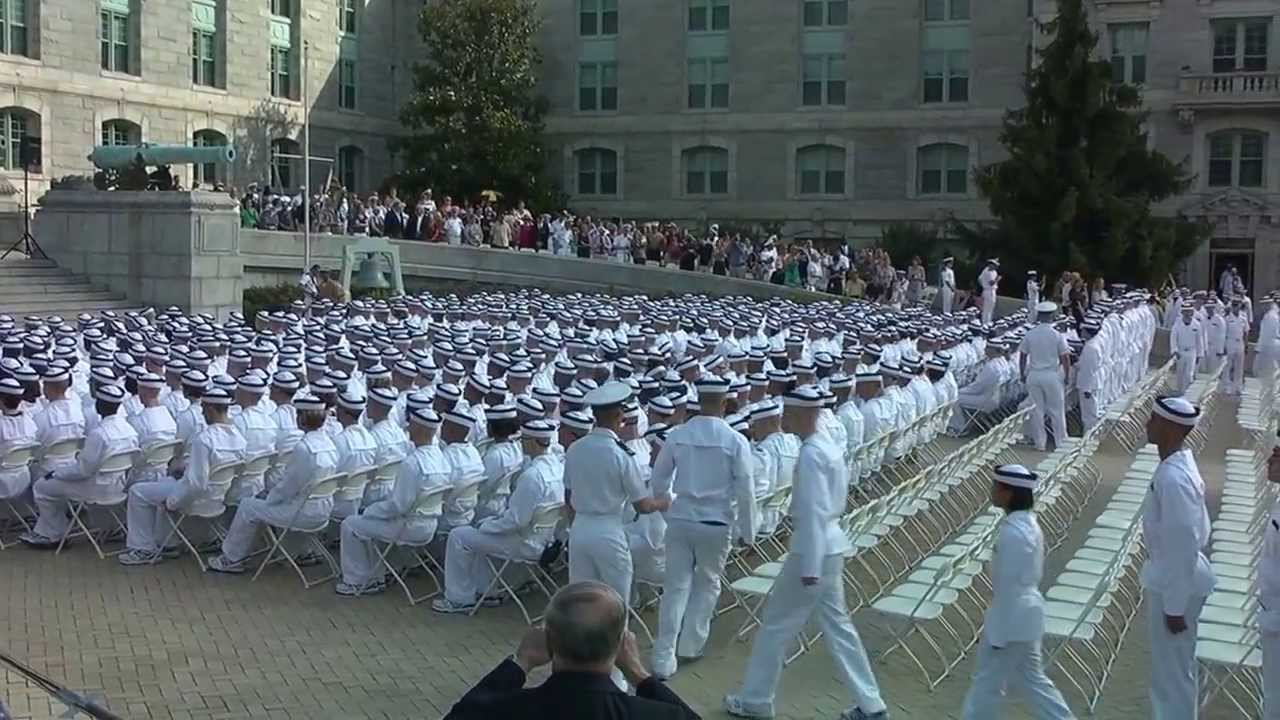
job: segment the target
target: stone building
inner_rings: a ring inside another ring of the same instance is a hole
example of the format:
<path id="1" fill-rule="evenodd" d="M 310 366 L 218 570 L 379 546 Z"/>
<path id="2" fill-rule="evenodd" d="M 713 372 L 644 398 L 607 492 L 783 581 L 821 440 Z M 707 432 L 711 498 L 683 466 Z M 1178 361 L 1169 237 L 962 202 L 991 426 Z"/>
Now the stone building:
<path id="1" fill-rule="evenodd" d="M 875 239 L 887 221 L 986 217 L 969 170 L 1003 157 L 997 134 L 1004 109 L 1022 103 L 1022 79 L 1040 39 L 1034 25 L 1052 16 L 1054 0 L 543 0 L 544 93 L 551 104 L 547 125 L 557 171 L 578 213 L 659 219 L 782 222 L 787 237 Z M 16 139 L 25 133 L 42 137 L 45 157 L 33 180 L 40 189 L 53 177 L 89 171 L 88 151 L 102 142 L 235 143 L 242 156 L 224 179 L 217 168 L 196 168 L 187 181 L 299 185 L 300 163 L 274 156 L 300 153 L 301 49 L 308 45 L 313 155 L 334 159 L 333 170 L 348 187 L 370 189 L 396 166 L 385 141 L 402 131 L 395 114 L 411 90 L 411 66 L 422 53 L 416 26 L 420 0 L 0 0 L 0 177 L 19 181 Z M 1251 287 L 1280 287 L 1280 7 L 1275 0 L 1090 0 L 1103 56 L 1111 59 L 1117 79 L 1141 84 L 1150 110 L 1150 142 L 1196 174 L 1195 187 L 1160 210 L 1207 218 L 1215 237 L 1186 265 L 1185 281 L 1207 287 L 1226 262 L 1241 266 Z M 322 177 L 330 165 L 317 161 L 311 170 Z"/>

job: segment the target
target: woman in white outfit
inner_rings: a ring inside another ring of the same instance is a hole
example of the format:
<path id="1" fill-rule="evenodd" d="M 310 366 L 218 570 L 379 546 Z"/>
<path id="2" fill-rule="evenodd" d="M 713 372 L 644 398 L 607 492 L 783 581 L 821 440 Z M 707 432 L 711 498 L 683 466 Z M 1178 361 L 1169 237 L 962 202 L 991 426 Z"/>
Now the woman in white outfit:
<path id="1" fill-rule="evenodd" d="M 1001 717 L 1006 688 L 1020 688 L 1035 717 L 1041 720 L 1060 720 L 1073 717 L 1061 694 L 1044 672 L 1041 651 L 1041 640 L 1044 630 L 1044 600 L 1038 587 L 1043 574 L 1044 539 L 1033 509 L 1038 476 L 1020 465 L 1003 465 L 996 468 L 992 492 L 992 504 L 1006 513 L 1000 525 L 992 559 L 992 601 L 985 617 L 983 640 L 980 646 L 976 670 L 962 709 L 962 720 L 994 720 Z"/>

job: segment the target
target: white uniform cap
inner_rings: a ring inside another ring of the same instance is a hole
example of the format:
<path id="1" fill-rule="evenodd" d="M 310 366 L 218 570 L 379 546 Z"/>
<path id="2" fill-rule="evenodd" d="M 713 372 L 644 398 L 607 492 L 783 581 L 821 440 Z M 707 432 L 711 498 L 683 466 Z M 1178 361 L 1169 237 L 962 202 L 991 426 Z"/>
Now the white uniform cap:
<path id="1" fill-rule="evenodd" d="M 398 394 L 393 390 L 389 388 L 373 388 L 369 394 L 369 398 L 379 404 L 390 408 L 395 406 L 398 399 Z"/>
<path id="2" fill-rule="evenodd" d="M 583 411 L 571 411 L 564 413 L 561 417 L 561 421 L 562 425 L 584 432 L 590 432 L 594 426 L 594 421 L 592 417 Z"/>
<path id="3" fill-rule="evenodd" d="M 443 414 L 443 420 L 451 422 L 469 430 L 474 427 L 474 418 L 464 413 L 454 410 L 449 410 Z"/>
<path id="4" fill-rule="evenodd" d="M 20 383 L 11 378 L 5 378 L 0 381 L 0 395 L 22 397 L 24 390 Z"/>
<path id="5" fill-rule="evenodd" d="M 632 397 L 632 392 L 629 386 L 624 383 L 614 381 L 592 390 L 584 396 L 584 402 L 593 407 L 608 407 L 624 403 Z"/>
<path id="6" fill-rule="evenodd" d="M 514 405 L 497 405 L 486 409 L 485 414 L 486 420 L 490 421 L 499 420 L 516 420 L 517 410 Z"/>
<path id="7" fill-rule="evenodd" d="M 348 392 L 340 393 L 337 402 L 338 406 L 356 413 L 364 412 L 366 405 L 366 400 L 364 396 Z"/>
<path id="8" fill-rule="evenodd" d="M 325 410 L 325 405 L 323 401 L 312 395 L 301 395 L 294 399 L 293 404 L 297 411 L 321 411 Z"/>
<path id="9" fill-rule="evenodd" d="M 409 423 L 418 425 L 429 428 L 438 428 L 441 423 L 441 417 L 430 408 L 419 408 L 409 413 Z"/>
<path id="10" fill-rule="evenodd" d="M 250 374 L 246 374 L 238 381 L 237 389 L 243 391 L 255 394 L 260 394 L 265 392 L 267 385 L 265 381 L 256 375 Z"/>
<path id="11" fill-rule="evenodd" d="M 728 380 L 720 377 L 710 376 L 706 376 L 695 381 L 694 384 L 698 392 L 699 396 L 707 395 L 707 396 L 724 394 L 728 391 L 730 384 Z"/>
<path id="12" fill-rule="evenodd" d="M 164 379 L 157 374 L 148 372 L 138 378 L 137 383 L 138 387 L 158 390 L 163 388 L 165 385 Z"/>
<path id="13" fill-rule="evenodd" d="M 1021 465 L 1015 464 L 998 465 L 994 470 L 997 481 L 1010 486 L 1035 490 L 1038 485 L 1039 479 L 1037 475 Z"/>
<path id="14" fill-rule="evenodd" d="M 776 402 L 772 401 L 767 401 L 757 406 L 750 411 L 750 420 L 753 421 L 774 417 L 781 416 L 783 412 L 782 406 Z"/>
<path id="15" fill-rule="evenodd" d="M 461 396 L 461 392 L 456 385 L 449 383 L 444 383 L 437 386 L 437 394 L 449 400 L 458 400 Z"/>
<path id="16" fill-rule="evenodd" d="M 1052 313 L 1057 311 L 1058 305 L 1051 301 L 1044 301 L 1036 304 L 1036 313 Z"/>
<path id="17" fill-rule="evenodd" d="M 300 382 L 296 375 L 289 371 L 283 371 L 275 373 L 272 382 L 274 386 L 284 390 L 295 390 L 299 387 Z"/>
<path id="18" fill-rule="evenodd" d="M 1153 412 L 1160 417 L 1180 425 L 1193 428 L 1197 423 L 1200 416 L 1200 409 L 1183 397 L 1174 396 L 1158 398 L 1153 406 Z"/>
<path id="19" fill-rule="evenodd" d="M 553 422 L 540 418 L 529 420 L 522 424 L 521 428 L 521 432 L 523 436 L 544 440 L 549 440 L 554 439 L 557 431 L 557 427 Z"/>
<path id="20" fill-rule="evenodd" d="M 200 403 L 217 406 L 227 406 L 231 404 L 231 395 L 226 390 L 219 388 L 211 388 L 200 399 Z"/>
<path id="21" fill-rule="evenodd" d="M 803 386 L 786 393 L 783 397 L 784 405 L 792 407 L 817 408 L 823 406 L 823 396 L 817 389 L 811 386 Z"/>

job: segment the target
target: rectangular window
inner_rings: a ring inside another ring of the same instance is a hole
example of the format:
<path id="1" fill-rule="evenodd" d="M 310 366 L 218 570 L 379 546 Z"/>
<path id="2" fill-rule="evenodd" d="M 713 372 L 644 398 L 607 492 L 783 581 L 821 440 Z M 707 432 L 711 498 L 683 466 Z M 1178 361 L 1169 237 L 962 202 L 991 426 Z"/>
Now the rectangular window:
<path id="1" fill-rule="evenodd" d="M 729 104 L 729 64 L 727 58 L 696 58 L 688 61 L 688 108 L 693 109 L 716 109 L 727 108 Z"/>
<path id="2" fill-rule="evenodd" d="M 950 144 L 937 144 L 922 148 L 918 151 L 919 173 L 919 191 L 921 195 L 951 194 L 960 195 L 967 193 L 968 161 L 968 148 L 962 145 Z"/>
<path id="3" fill-rule="evenodd" d="M 1268 43 L 1270 31 L 1270 18 L 1250 18 L 1214 21 L 1212 25 L 1213 37 L 1213 51 L 1212 64 L 1214 73 L 1244 72 L 1257 72 L 1266 71 L 1268 64 Z"/>
<path id="4" fill-rule="evenodd" d="M 613 151 L 604 149 L 585 149 L 575 153 L 577 165 L 577 187 L 579 195 L 617 195 L 617 155 Z"/>
<path id="5" fill-rule="evenodd" d="M 617 72 L 616 63 L 582 63 L 579 67 L 579 91 L 578 110 L 583 111 L 616 111 L 618 107 Z"/>
<path id="6" fill-rule="evenodd" d="M 926 22 L 964 21 L 970 19 L 969 0 L 924 0 L 924 18 Z"/>
<path id="7" fill-rule="evenodd" d="M 802 15 L 804 27 L 838 27 L 847 25 L 848 19 L 848 0 L 804 0 Z"/>
<path id="8" fill-rule="evenodd" d="M 338 25 L 341 32 L 352 34 L 356 33 L 357 25 L 357 20 L 356 16 L 357 12 L 356 0 L 338 0 L 339 5 L 338 12 Z"/>
<path id="9" fill-rule="evenodd" d="M 684 154 L 686 184 L 685 189 L 687 195 L 728 194 L 728 152 L 722 149 L 705 147 L 687 151 Z"/>
<path id="10" fill-rule="evenodd" d="M 969 50 L 925 50 L 923 60 L 923 98 L 925 103 L 960 102 L 967 102 L 969 97 Z"/>
<path id="11" fill-rule="evenodd" d="M 618 21 L 617 0 L 579 0 L 579 31 L 582 36 L 609 36 L 618 34 Z"/>
<path id="12" fill-rule="evenodd" d="M 1228 187 L 1232 185 L 1233 175 L 1234 135 L 1229 133 L 1218 133 L 1210 137 L 1209 167 L 1208 184 L 1212 187 Z"/>
<path id="13" fill-rule="evenodd" d="M 292 18 L 291 8 L 292 0 L 270 0 L 270 8 L 273 15 Z"/>
<path id="14" fill-rule="evenodd" d="M 845 104 L 846 75 L 845 54 L 832 54 L 830 55 L 806 55 L 803 60 L 802 104 L 806 106 L 841 106 Z"/>
<path id="15" fill-rule="evenodd" d="M 129 14 L 115 9 L 102 9 L 100 15 L 101 68 L 105 70 L 123 73 L 130 73 L 129 53 Z"/>
<path id="16" fill-rule="evenodd" d="M 0 169 L 9 170 L 16 170 L 21 169 L 21 143 L 27 132 L 26 118 L 14 112 L 0 113 Z"/>
<path id="17" fill-rule="evenodd" d="M 1145 84 L 1146 59 L 1148 40 L 1148 23 L 1124 23 L 1109 26 L 1111 45 L 1111 53 L 1110 58 L 1113 82 L 1117 84 Z"/>
<path id="18" fill-rule="evenodd" d="M 27 29 L 27 0 L 0 0 L 0 53 L 27 56 L 28 52 Z"/>
<path id="19" fill-rule="evenodd" d="M 290 69 L 291 55 L 289 47 L 272 46 L 270 52 L 270 70 L 271 92 L 272 97 L 292 98 L 292 87 L 290 81 Z"/>
<path id="20" fill-rule="evenodd" d="M 728 30 L 729 26 L 730 13 L 729 0 L 689 0 L 689 16 L 688 31 L 693 32 L 704 32 L 709 31 L 722 32 Z"/>
<path id="21" fill-rule="evenodd" d="M 1265 183 L 1264 175 L 1265 157 L 1265 136 L 1260 133 L 1240 133 L 1240 158 L 1239 187 L 1262 188 Z"/>
<path id="22" fill-rule="evenodd" d="M 209 86 L 216 86 L 216 33 L 205 30 L 195 29 L 192 32 L 192 81 L 194 85 Z"/>
<path id="23" fill-rule="evenodd" d="M 339 59 L 339 81 L 338 85 L 339 97 L 339 108 L 354 110 L 357 106 L 357 96 L 356 61 L 348 59 Z"/>

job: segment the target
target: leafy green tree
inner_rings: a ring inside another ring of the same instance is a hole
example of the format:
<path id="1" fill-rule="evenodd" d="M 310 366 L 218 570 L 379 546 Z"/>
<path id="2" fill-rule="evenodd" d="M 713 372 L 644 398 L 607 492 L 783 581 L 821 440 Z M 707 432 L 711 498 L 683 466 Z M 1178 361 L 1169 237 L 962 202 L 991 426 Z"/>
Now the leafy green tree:
<path id="1" fill-rule="evenodd" d="M 520 199 L 536 204 L 552 202 L 558 192 L 545 172 L 547 154 L 541 142 L 546 101 L 537 94 L 540 54 L 536 44 L 540 24 L 535 0 L 426 0 L 417 23 L 426 49 L 426 58 L 414 68 L 414 93 L 401 111 L 401 122 L 413 132 L 412 136 L 394 143 L 394 149 L 404 154 L 407 170 L 397 183 L 404 189 L 436 185 L 451 193 L 473 197 L 486 190 L 498 191 L 510 202 Z"/>
<path id="2" fill-rule="evenodd" d="M 1052 39 L 1039 54 L 1040 62 L 1028 75 L 1026 107 L 1006 112 L 1001 138 L 1011 157 L 976 171 L 977 185 L 999 222 L 989 238 L 1002 240 L 996 250 L 1008 267 L 1035 269 L 1052 277 L 1067 269 L 1114 280 L 1157 285 L 1208 236 L 1205 228 L 1182 217 L 1161 219 L 1152 215 L 1151 206 L 1185 191 L 1192 182 L 1185 169 L 1159 152 L 1148 149 L 1140 94 L 1134 86 L 1114 83 L 1109 63 L 1094 56 L 1098 36 L 1090 30 L 1082 0 L 1060 0 L 1058 16 L 1040 29 Z"/>

